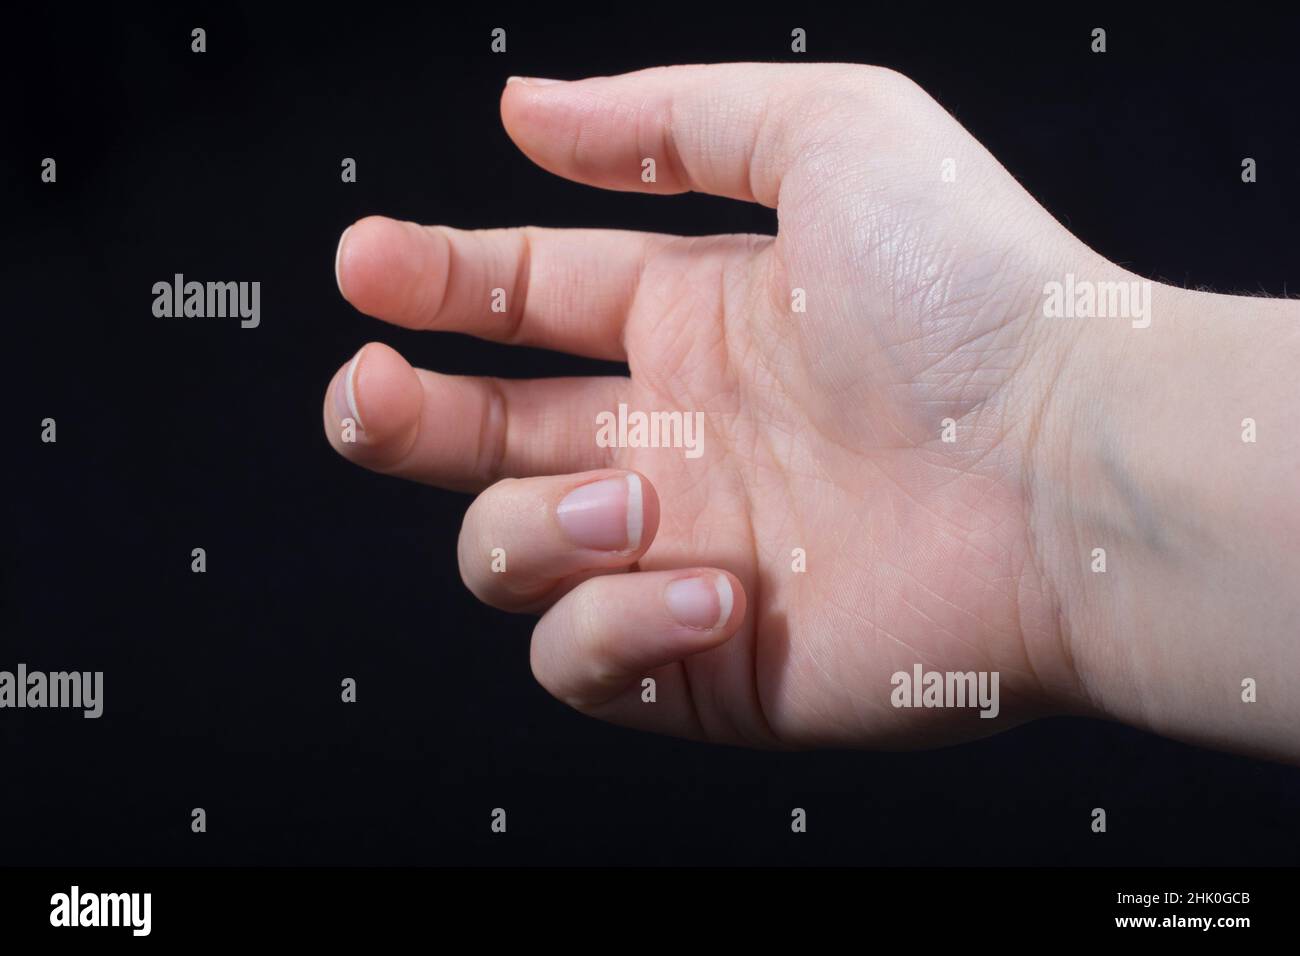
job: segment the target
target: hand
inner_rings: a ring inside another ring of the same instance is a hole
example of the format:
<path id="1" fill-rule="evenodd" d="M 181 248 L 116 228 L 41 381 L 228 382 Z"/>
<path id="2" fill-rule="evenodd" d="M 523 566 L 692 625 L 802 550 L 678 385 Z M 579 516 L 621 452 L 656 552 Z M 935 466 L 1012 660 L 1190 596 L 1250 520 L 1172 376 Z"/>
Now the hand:
<path id="1" fill-rule="evenodd" d="M 451 331 L 629 363 L 631 377 L 502 381 L 416 371 L 386 345 L 370 343 L 336 374 L 325 400 L 326 434 L 343 456 L 376 470 L 480 494 L 467 514 L 458 549 L 463 578 L 476 596 L 499 608 L 543 613 L 531 644 L 534 674 L 556 696 L 594 716 L 660 732 L 753 746 L 916 746 L 988 733 L 1043 713 L 1107 713 L 1124 678 L 1078 664 L 1108 660 L 1116 628 L 1080 635 L 1076 622 L 1104 617 L 1105 600 L 1091 596 L 1081 535 L 1088 505 L 1044 483 L 1069 473 L 1073 444 L 1062 409 L 1091 407 L 1116 341 L 1085 324 L 1043 318 L 1044 288 L 1070 274 L 1102 280 L 1122 273 L 1076 241 L 961 127 L 910 80 L 886 70 L 856 66 L 739 66 L 677 67 L 567 83 L 525 80 L 508 83 L 500 106 L 507 131 L 529 157 L 551 172 L 600 187 L 674 194 L 692 189 L 776 207 L 778 235 L 689 238 L 621 232 L 535 229 L 464 231 L 367 218 L 341 238 L 336 267 L 341 293 L 363 312 L 406 327 Z M 972 708 L 896 708 L 894 674 L 924 671 L 998 673 L 1000 699 L 992 720 Z M 676 412 L 703 423 L 701 448 L 606 448 L 597 443 L 598 417 L 624 406 L 629 413 Z M 655 703 L 642 700 L 642 679 L 655 679 Z"/>

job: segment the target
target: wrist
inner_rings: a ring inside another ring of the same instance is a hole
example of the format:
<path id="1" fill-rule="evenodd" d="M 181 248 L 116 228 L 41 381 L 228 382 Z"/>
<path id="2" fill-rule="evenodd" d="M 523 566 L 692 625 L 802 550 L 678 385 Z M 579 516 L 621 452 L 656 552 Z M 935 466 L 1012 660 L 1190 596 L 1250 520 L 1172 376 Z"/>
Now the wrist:
<path id="1" fill-rule="evenodd" d="M 1164 734 L 1224 746 L 1285 752 L 1296 714 L 1276 676 L 1281 668 L 1292 684 L 1300 658 L 1292 631 L 1300 603 L 1295 600 L 1300 514 L 1295 489 L 1300 450 L 1293 438 L 1290 395 L 1300 352 L 1300 312 L 1294 302 L 1195 293 L 1144 280 L 1100 261 L 1075 282 L 1124 283 L 1149 310 L 1050 318 L 1056 370 L 1044 395 L 1030 465 L 1032 526 L 1039 560 L 1058 607 L 1062 646 L 1075 671 L 1077 691 L 1065 708 L 1100 714 Z M 1242 701 L 1243 681 L 1274 675 L 1271 700 Z"/>

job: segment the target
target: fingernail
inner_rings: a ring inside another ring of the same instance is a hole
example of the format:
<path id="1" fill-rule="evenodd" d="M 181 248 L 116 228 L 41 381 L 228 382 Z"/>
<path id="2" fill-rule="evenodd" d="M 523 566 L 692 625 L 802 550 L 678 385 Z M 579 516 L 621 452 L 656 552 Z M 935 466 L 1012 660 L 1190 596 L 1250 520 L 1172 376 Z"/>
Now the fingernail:
<path id="1" fill-rule="evenodd" d="M 335 410 L 340 421 L 351 416 L 359 429 L 364 429 L 357 407 L 356 398 L 356 377 L 359 360 L 364 350 L 364 346 L 355 355 L 343 375 L 336 380 L 333 397 Z"/>
<path id="2" fill-rule="evenodd" d="M 711 629 L 722 626 L 729 619 L 733 606 L 733 595 L 730 581 L 724 574 L 711 575 L 679 579 L 670 583 L 665 592 L 665 602 L 672 617 L 683 626 L 698 629 Z"/>
<path id="3" fill-rule="evenodd" d="M 518 83 L 530 86 L 535 86 L 539 87 L 544 86 L 557 85 L 566 82 L 561 80 L 537 77 L 510 76 L 507 80 L 507 85 Z"/>
<path id="4" fill-rule="evenodd" d="M 340 267 L 341 255 L 344 243 L 351 228 L 350 226 L 342 232 L 336 251 L 334 266 L 336 284 L 342 296 L 343 294 L 340 273 Z"/>
<path id="5" fill-rule="evenodd" d="M 633 473 L 599 480 L 579 487 L 568 493 L 557 507 L 557 518 L 565 534 L 578 546 L 605 551 L 634 551 L 640 546 L 643 528 L 643 493 L 639 476 Z"/>

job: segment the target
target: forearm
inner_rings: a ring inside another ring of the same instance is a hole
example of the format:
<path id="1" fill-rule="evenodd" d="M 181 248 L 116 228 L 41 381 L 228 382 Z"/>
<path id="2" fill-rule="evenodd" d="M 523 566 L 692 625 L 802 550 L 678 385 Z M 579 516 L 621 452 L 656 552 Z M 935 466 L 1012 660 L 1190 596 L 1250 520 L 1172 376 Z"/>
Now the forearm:
<path id="1" fill-rule="evenodd" d="M 1300 761 L 1300 450 L 1294 405 L 1300 370 L 1300 305 L 1291 301 L 1212 295 L 1153 284 L 1149 326 L 1122 318 L 1076 318 L 1063 338 L 1067 347 L 1041 427 L 1034 508 L 1041 553 L 1060 605 L 1062 629 L 1087 703 L 1104 714 L 1166 735 L 1231 749 Z"/>

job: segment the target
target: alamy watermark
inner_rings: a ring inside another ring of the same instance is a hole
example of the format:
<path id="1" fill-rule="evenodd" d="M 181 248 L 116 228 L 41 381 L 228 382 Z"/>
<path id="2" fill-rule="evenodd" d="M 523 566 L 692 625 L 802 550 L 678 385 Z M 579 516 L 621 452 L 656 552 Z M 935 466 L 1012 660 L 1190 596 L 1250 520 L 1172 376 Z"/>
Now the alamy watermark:
<path id="1" fill-rule="evenodd" d="M 239 317 L 242 328 L 256 328 L 260 323 L 260 281 L 201 282 L 185 280 L 183 274 L 177 273 L 171 282 L 161 281 L 154 283 L 152 290 L 154 296 L 153 315 L 160 318 L 183 317 L 218 318 Z"/>
<path id="2" fill-rule="evenodd" d="M 19 663 L 15 672 L 0 669 L 0 708 L 34 709 L 53 708 L 82 709 L 84 718 L 97 719 L 103 714 L 103 672 L 52 672 L 28 671 L 25 663 Z"/>
<path id="3" fill-rule="evenodd" d="M 141 937 L 151 935 L 151 893 L 82 893 L 78 885 L 71 885 L 69 893 L 57 893 L 51 896 L 50 924 L 54 927 L 130 927 L 134 936 Z"/>
<path id="4" fill-rule="evenodd" d="M 1145 329 L 1151 324 L 1151 311 L 1152 283 L 1144 280 L 1095 282 L 1077 279 L 1073 273 L 1066 273 L 1064 282 L 1050 281 L 1044 287 L 1043 315 L 1048 318 L 1119 318 L 1132 320 L 1132 328 Z"/>
<path id="5" fill-rule="evenodd" d="M 924 671 L 922 665 L 917 663 L 910 674 L 905 671 L 895 672 L 890 679 L 894 689 L 889 697 L 894 708 L 980 708 L 980 718 L 996 718 L 1000 712 L 999 689 L 1000 672 L 950 672 Z"/>
<path id="6" fill-rule="evenodd" d="M 698 459 L 703 453 L 704 412 L 654 412 L 629 411 L 626 403 L 619 403 L 617 412 L 603 411 L 596 416 L 596 445 L 602 448 L 683 448 L 687 459 Z"/>

